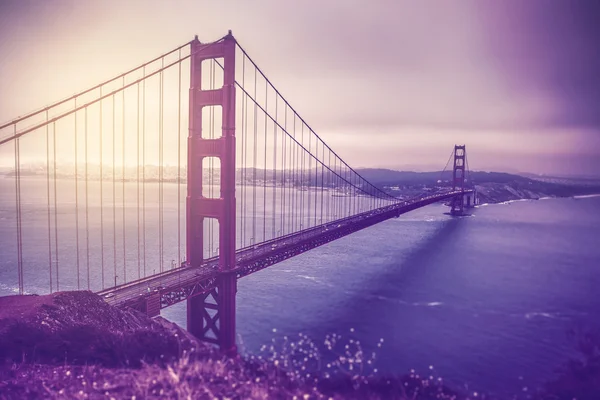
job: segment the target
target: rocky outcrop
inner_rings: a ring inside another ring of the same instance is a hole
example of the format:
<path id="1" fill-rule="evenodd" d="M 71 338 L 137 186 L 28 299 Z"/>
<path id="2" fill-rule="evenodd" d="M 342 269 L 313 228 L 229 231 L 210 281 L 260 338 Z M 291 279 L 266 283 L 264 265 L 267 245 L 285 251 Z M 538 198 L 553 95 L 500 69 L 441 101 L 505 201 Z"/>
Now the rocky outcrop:
<path id="1" fill-rule="evenodd" d="M 134 310 L 123 310 L 110 306 L 97 295 L 88 291 L 62 292 L 41 296 L 8 296 L 0 298 L 0 362 L 11 363 L 19 363 L 24 362 L 46 364 L 92 364 L 113 367 L 122 366 L 139 367 L 142 362 L 165 363 L 178 359 L 183 350 L 192 346 L 188 337 L 183 343 L 175 331 Z"/>

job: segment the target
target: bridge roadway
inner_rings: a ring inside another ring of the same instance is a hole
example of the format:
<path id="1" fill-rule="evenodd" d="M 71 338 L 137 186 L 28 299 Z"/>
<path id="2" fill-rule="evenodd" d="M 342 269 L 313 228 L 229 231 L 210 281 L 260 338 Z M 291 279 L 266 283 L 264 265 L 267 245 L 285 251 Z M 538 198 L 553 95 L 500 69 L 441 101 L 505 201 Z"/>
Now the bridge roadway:
<path id="1" fill-rule="evenodd" d="M 233 271 L 223 272 L 218 270 L 219 261 L 217 257 L 206 259 L 202 265 L 195 267 L 180 267 L 98 292 L 110 305 L 130 307 L 143 310 L 148 296 L 160 296 L 160 308 L 164 308 L 196 295 L 209 292 L 216 287 L 218 275 L 222 273 L 234 273 L 240 278 L 297 255 L 357 231 L 424 206 L 459 195 L 471 193 L 471 189 L 463 191 L 454 191 L 433 195 L 410 201 L 404 201 L 324 224 L 237 250 L 236 255 L 236 267 Z"/>

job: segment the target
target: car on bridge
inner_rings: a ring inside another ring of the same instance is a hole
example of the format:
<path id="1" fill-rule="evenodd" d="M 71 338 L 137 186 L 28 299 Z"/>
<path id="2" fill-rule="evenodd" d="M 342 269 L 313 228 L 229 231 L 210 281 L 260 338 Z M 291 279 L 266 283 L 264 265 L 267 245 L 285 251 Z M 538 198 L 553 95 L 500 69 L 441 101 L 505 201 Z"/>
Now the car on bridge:
<path id="1" fill-rule="evenodd" d="M 149 285 L 147 288 L 147 293 L 158 292 L 165 289 L 165 286 L 161 285 L 156 286 L 151 288 Z"/>

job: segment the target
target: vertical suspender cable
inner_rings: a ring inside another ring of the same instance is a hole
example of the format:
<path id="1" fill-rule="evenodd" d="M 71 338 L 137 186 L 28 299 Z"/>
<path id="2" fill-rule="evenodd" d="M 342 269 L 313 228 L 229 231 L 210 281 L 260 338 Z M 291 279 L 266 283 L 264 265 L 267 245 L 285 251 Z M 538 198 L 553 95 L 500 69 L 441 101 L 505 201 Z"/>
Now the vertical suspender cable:
<path id="1" fill-rule="evenodd" d="M 46 151 L 46 176 L 47 180 L 46 184 L 47 188 L 47 214 L 48 236 L 48 251 L 49 273 L 50 293 L 54 292 L 53 291 L 52 262 L 52 247 L 51 224 L 50 195 L 50 148 L 49 133 L 48 114 L 48 110 L 46 110 Z"/>
<path id="2" fill-rule="evenodd" d="M 257 226 L 256 219 L 256 200 L 257 198 L 256 191 L 257 159 L 257 133 L 258 129 L 257 120 L 258 115 L 257 112 L 257 105 L 255 100 L 254 102 L 253 127 L 253 192 L 253 202 L 252 231 L 251 244 L 254 245 L 257 238 L 256 230 Z M 254 95 L 253 99 L 256 100 L 257 98 L 257 71 L 255 67 L 254 72 Z"/>
<path id="3" fill-rule="evenodd" d="M 22 247 L 21 242 L 22 238 L 21 231 L 21 210 L 20 187 L 20 153 L 19 138 L 14 139 L 14 151 L 15 173 L 15 198 L 16 216 L 15 214 L 17 233 L 16 231 L 17 243 L 17 261 L 18 283 L 19 294 L 23 295 L 23 286 L 22 263 Z M 17 132 L 16 128 L 16 124 L 14 124 L 14 136 Z"/>
<path id="4" fill-rule="evenodd" d="M 272 209 L 273 219 L 272 238 L 276 238 L 276 229 L 277 201 L 277 134 L 278 132 L 277 127 L 277 123 L 272 124 L 274 128 L 273 137 L 274 135 L 273 156 L 273 173 L 272 180 L 273 202 Z M 275 102 L 275 115 L 277 120 L 278 114 L 278 97 L 276 93 Z"/>
<path id="5" fill-rule="evenodd" d="M 296 140 L 294 143 L 294 166 L 295 170 L 294 175 L 294 185 L 293 189 L 294 209 L 294 225 L 293 232 L 296 232 L 300 230 L 300 219 L 302 215 L 302 211 L 299 207 L 300 200 L 302 200 L 297 198 L 301 193 L 298 188 L 298 183 L 300 175 L 300 146 Z M 296 129 L 297 115 L 298 114 L 294 113 L 294 123 L 293 136 L 295 140 L 297 136 Z"/>
<path id="6" fill-rule="evenodd" d="M 306 151 L 302 150 L 302 177 L 301 181 L 302 205 L 302 210 L 304 210 L 304 202 L 305 192 L 304 187 L 305 183 L 304 181 L 305 165 L 305 161 Z M 306 217 L 303 213 L 302 224 L 305 222 L 304 218 L 307 217 L 306 221 L 308 226 L 310 226 L 310 196 L 307 188 L 306 193 L 308 194 L 307 199 L 308 204 L 307 213 L 308 213 Z M 302 123 L 302 145 L 304 148 L 304 123 Z M 310 152 L 310 145 L 307 150 Z M 309 141 L 310 139 L 310 131 L 309 133 Z"/>
<path id="7" fill-rule="evenodd" d="M 126 256 L 127 255 L 126 248 L 126 220 L 125 197 L 125 153 L 126 149 L 125 136 L 125 82 L 125 75 L 123 78 L 122 101 L 122 229 L 123 251 L 123 282 L 126 283 L 127 281 Z"/>
<path id="8" fill-rule="evenodd" d="M 290 232 L 294 233 L 296 224 L 295 222 L 296 214 L 296 192 L 295 188 L 296 184 L 296 176 L 297 172 L 296 165 L 296 157 L 297 149 L 296 144 L 292 141 L 290 141 L 290 156 L 292 171 L 291 178 L 292 176 L 292 185 L 289 192 L 290 194 L 291 218 L 291 230 Z M 295 130 L 296 128 L 296 115 L 297 114 L 293 113 L 293 137 L 295 140 L 296 134 Z"/>
<path id="9" fill-rule="evenodd" d="M 314 226 L 317 226 L 317 199 L 318 193 L 316 189 L 317 189 L 318 176 L 317 177 L 318 171 L 318 142 L 315 138 L 315 173 L 314 182 L 312 185 L 313 190 L 314 194 Z"/>
<path id="10" fill-rule="evenodd" d="M 263 241 L 266 241 L 266 196 L 267 198 L 266 192 L 266 188 L 267 156 L 267 116 L 265 113 L 264 118 L 264 154 L 263 177 Z M 268 110 L 268 98 L 267 100 L 268 92 L 268 86 L 265 80 L 265 110 Z"/>
<path id="11" fill-rule="evenodd" d="M 137 279 L 141 279 L 141 262 L 140 239 L 140 86 L 138 82 L 137 87 L 137 99 L 136 104 L 137 108 L 136 129 L 136 144 L 137 142 L 136 151 L 136 200 L 137 222 L 137 271 L 138 269 Z"/>
<path id="12" fill-rule="evenodd" d="M 54 223 L 55 233 L 54 237 L 55 241 L 55 247 L 56 269 L 56 290 L 59 291 L 59 267 L 58 238 L 57 215 L 57 195 L 56 162 L 56 129 L 55 122 L 53 122 L 53 146 L 54 156 L 53 160 L 54 168 L 53 174 L 54 182 Z"/>
<path id="13" fill-rule="evenodd" d="M 287 172 L 287 178 L 285 184 L 285 189 L 284 193 L 285 197 L 285 201 L 287 201 L 287 208 L 285 212 L 285 231 L 287 234 L 291 233 L 290 226 L 291 226 L 292 210 L 292 204 L 290 194 L 290 183 L 293 179 L 293 175 L 291 151 L 292 142 L 291 140 L 287 140 L 285 151 L 286 162 Z M 289 136 L 288 131 L 288 110 L 286 105 L 285 122 L 285 129 L 286 135 L 284 136 Z M 290 151 L 288 155 L 288 147 L 290 147 Z"/>
<path id="14" fill-rule="evenodd" d="M 17 143 L 17 152 L 19 156 L 19 161 L 18 163 L 19 167 L 18 172 L 18 184 L 19 206 L 18 224 L 19 226 L 18 234 L 19 238 L 19 248 L 20 262 L 19 260 L 20 268 L 20 280 L 21 282 L 19 290 L 20 290 L 20 294 L 24 294 L 24 273 L 23 250 L 22 225 L 21 199 L 21 184 L 20 177 L 21 179 L 20 162 L 20 146 L 19 139 L 16 139 Z M 16 130 L 16 123 L 15 125 L 14 125 Z"/>
<path id="15" fill-rule="evenodd" d="M 311 213 L 312 209 L 311 204 L 311 194 L 310 190 L 311 184 L 312 173 L 311 169 L 312 165 L 312 146 L 311 148 L 312 142 L 312 135 L 309 129 L 308 136 L 309 140 L 308 148 L 309 154 L 308 161 L 308 165 L 307 176 L 308 174 L 307 191 L 308 189 L 307 198 L 308 203 L 307 210 L 308 210 L 307 223 L 308 227 L 311 227 Z"/>
<path id="16" fill-rule="evenodd" d="M 159 161 L 159 255 L 160 261 L 159 269 L 162 273 L 164 264 L 164 250 L 163 243 L 164 245 L 163 206 L 163 108 L 164 98 L 163 100 L 164 92 L 163 93 L 164 87 L 163 73 L 162 69 L 159 75 L 159 82 L 160 86 L 159 91 Z M 161 60 L 161 69 L 164 67 L 164 57 Z"/>
<path id="17" fill-rule="evenodd" d="M 357 193 L 355 185 L 355 177 L 353 173 L 348 169 L 347 171 L 349 176 L 350 188 L 351 193 L 352 197 L 349 203 L 349 214 L 352 215 L 356 214 L 355 208 L 357 199 Z"/>
<path id="18" fill-rule="evenodd" d="M 79 196 L 78 183 L 78 157 L 77 124 L 77 112 L 75 112 L 74 119 L 74 143 L 75 153 L 74 157 L 75 165 L 75 210 L 76 252 L 76 261 L 77 283 L 77 289 L 80 290 L 80 274 L 79 251 L 79 211 L 78 200 Z M 74 100 L 74 107 L 77 108 L 77 97 Z"/>
<path id="19" fill-rule="evenodd" d="M 145 66 L 143 69 L 143 75 L 144 79 L 142 85 L 142 148 L 142 231 L 143 253 L 143 276 L 146 277 L 146 208 L 146 187 L 145 170 L 146 162 L 145 164 L 146 156 L 146 132 L 145 128 L 146 116 L 146 81 Z"/>
<path id="20" fill-rule="evenodd" d="M 17 192 L 18 194 L 18 202 L 19 212 L 17 216 L 18 228 L 18 250 L 19 278 L 19 292 L 21 295 L 24 294 L 24 280 L 23 271 L 24 267 L 23 262 L 23 250 L 22 227 L 22 221 L 21 198 L 21 184 L 20 177 L 21 179 L 20 162 L 20 141 L 17 137 L 16 142 L 16 146 L 18 158 L 17 178 L 18 188 Z M 16 131 L 16 123 L 14 126 Z"/>
<path id="21" fill-rule="evenodd" d="M 213 188 L 214 182 L 214 157 L 211 157 L 207 160 L 209 161 L 208 172 L 208 187 L 209 197 L 213 198 L 214 194 Z M 208 228 L 208 258 L 212 257 L 214 250 L 214 225 L 215 219 L 210 218 Z M 208 136 L 211 140 L 215 138 L 215 115 L 214 113 L 215 107 L 210 105 L 209 114 L 209 132 Z M 215 62 L 213 58 L 210 62 L 210 68 L 209 72 L 210 84 L 209 89 L 215 89 Z"/>
<path id="22" fill-rule="evenodd" d="M 300 205 L 299 216 L 300 216 L 298 229 L 300 232 L 303 228 L 304 216 L 304 194 L 303 187 L 304 165 L 304 157 L 305 151 L 300 147 L 304 147 L 304 124 L 301 120 L 301 138 L 300 145 L 297 145 L 298 151 L 301 155 L 301 157 L 299 156 L 297 162 L 300 168 L 299 179 L 300 201 Z"/>
<path id="23" fill-rule="evenodd" d="M 214 197 L 215 193 L 215 187 L 214 189 L 215 179 L 215 158 L 211 156 L 210 161 L 210 177 L 211 181 L 210 185 L 211 197 Z M 218 230 L 216 226 L 217 220 L 212 218 L 211 223 L 211 257 L 216 248 L 212 250 L 215 246 L 216 239 L 215 232 L 218 237 Z M 211 113 L 211 139 L 215 139 L 217 138 L 215 113 L 216 107 L 212 106 L 210 107 Z M 212 89 L 216 89 L 216 62 L 214 59 L 211 61 L 212 69 L 211 73 L 212 75 Z M 222 132 L 221 133 L 217 136 L 221 136 Z"/>
<path id="24" fill-rule="evenodd" d="M 333 176 L 332 175 L 333 181 L 334 193 L 337 193 L 339 196 L 339 181 L 337 173 L 337 156 L 334 155 L 333 168 L 332 170 Z M 332 209 L 333 215 L 333 220 L 336 220 L 338 216 L 337 214 L 337 210 L 339 202 L 339 201 L 342 198 L 337 196 L 333 198 L 333 205 Z"/>
<path id="25" fill-rule="evenodd" d="M 322 143 L 322 152 L 321 156 L 323 160 L 322 159 L 321 166 L 321 188 L 320 192 L 321 196 L 320 213 L 320 224 L 324 223 L 323 222 L 324 200 L 324 168 L 325 156 L 324 158 L 325 150 L 324 143 Z"/>
<path id="26" fill-rule="evenodd" d="M 352 187 L 352 191 L 353 193 L 351 207 L 352 211 L 352 215 L 357 213 L 356 209 L 356 205 L 358 198 L 357 196 L 358 194 L 356 190 L 355 176 L 350 170 L 350 176 Z"/>
<path id="27" fill-rule="evenodd" d="M 330 220 L 330 203 L 329 205 L 331 195 L 327 195 L 327 206 L 326 217 L 328 223 Z M 328 174 L 327 184 L 329 189 L 331 186 L 331 171 L 328 169 L 327 176 Z M 328 154 L 328 167 L 329 169 L 331 165 L 331 152 L 329 149 Z"/>
<path id="28" fill-rule="evenodd" d="M 286 197 L 285 193 L 286 189 L 286 170 L 287 162 L 286 157 L 287 149 L 286 145 L 287 127 L 287 104 L 284 103 L 284 129 L 282 132 L 282 179 L 281 202 L 281 229 L 280 235 L 286 235 L 285 225 L 286 215 Z"/>
<path id="29" fill-rule="evenodd" d="M 177 267 L 181 266 L 181 48 L 178 55 L 179 60 L 178 69 L 178 122 L 177 129 L 178 163 L 177 188 L 178 195 L 177 198 L 177 207 L 178 211 L 177 218 L 177 226 L 178 232 L 177 236 L 178 246 L 178 262 Z"/>
<path id="30" fill-rule="evenodd" d="M 245 156 L 244 173 L 244 226 L 243 230 L 244 234 L 244 247 L 249 243 L 248 238 L 249 233 L 247 227 L 249 216 L 248 214 L 250 210 L 249 209 L 248 198 L 249 194 L 248 181 L 248 168 L 250 164 L 249 162 L 248 149 L 250 136 L 249 131 L 249 119 L 248 96 L 245 96 L 245 131 L 244 133 L 245 139 L 244 158 Z"/>
<path id="31" fill-rule="evenodd" d="M 246 175 L 246 154 L 247 140 L 246 136 L 247 120 L 247 112 L 246 108 L 247 104 L 247 96 L 242 92 L 241 103 L 241 169 L 240 173 L 241 177 L 241 211 L 240 238 L 241 248 L 245 247 L 245 236 L 246 223 L 245 219 L 246 211 L 246 193 L 245 189 L 246 187 L 245 183 Z M 242 88 L 245 84 L 245 55 L 242 58 Z"/>
<path id="32" fill-rule="evenodd" d="M 116 187 L 115 174 L 116 166 L 115 168 L 116 154 L 116 114 L 115 116 L 116 108 L 116 102 L 115 93 L 112 96 L 112 189 L 113 221 L 113 255 L 114 277 L 114 282 L 116 287 L 117 277 L 117 265 L 116 242 Z"/>
<path id="33" fill-rule="evenodd" d="M 351 209 L 353 197 L 352 194 L 352 188 L 350 184 L 349 186 L 348 174 L 348 170 L 347 168 L 343 168 L 344 172 L 344 180 L 345 192 L 348 197 L 347 196 L 346 202 L 347 202 L 344 207 L 345 212 L 345 216 L 350 216 L 351 214 Z"/>
<path id="34" fill-rule="evenodd" d="M 216 224 L 219 222 L 215 219 L 211 219 L 211 235 L 210 233 L 211 243 L 210 247 L 211 251 L 210 257 L 212 256 L 218 246 L 214 246 L 218 241 L 218 227 Z M 215 157 L 211 157 L 209 160 L 210 166 L 210 196 L 214 198 L 216 189 L 214 188 L 215 182 L 217 182 L 215 175 L 216 170 L 215 163 Z M 220 133 L 216 132 L 216 115 L 215 117 L 216 106 L 211 106 L 210 109 L 211 113 L 210 117 L 211 125 L 211 139 L 215 139 L 222 135 L 222 130 Z M 211 88 L 216 90 L 216 84 L 217 62 L 213 59 L 211 62 Z M 220 180 L 219 183 L 220 188 Z"/>
<path id="35" fill-rule="evenodd" d="M 334 152 L 333 157 L 333 162 L 329 164 L 331 179 L 331 187 L 333 191 L 333 195 L 331 199 L 332 204 L 331 205 L 331 221 L 334 221 L 336 218 L 336 207 L 339 200 L 338 193 L 337 178 L 336 169 L 335 171 L 336 165 L 336 156 Z"/>
<path id="36" fill-rule="evenodd" d="M 86 241 L 86 261 L 87 283 L 87 289 L 90 290 L 90 263 L 89 240 L 89 201 L 88 180 L 89 182 L 88 167 L 89 163 L 88 158 L 88 109 L 89 108 L 85 107 L 84 112 L 84 121 L 85 133 L 84 137 L 85 141 L 85 197 L 85 207 Z"/>
<path id="37" fill-rule="evenodd" d="M 247 198 L 248 192 L 247 182 L 248 178 L 248 147 L 249 143 L 248 126 L 249 111 L 248 106 L 248 95 L 241 90 L 241 123 L 242 127 L 241 132 L 242 137 L 241 150 L 241 168 L 240 172 L 241 180 L 241 197 L 240 244 L 242 248 L 246 246 L 248 235 L 247 227 L 248 209 L 248 202 Z M 246 73 L 245 68 L 245 56 L 242 56 L 242 88 L 245 83 L 245 77 Z"/>
<path id="38" fill-rule="evenodd" d="M 100 228 L 101 250 L 101 273 L 102 289 L 106 288 L 105 287 L 104 258 L 104 246 L 103 203 L 103 112 L 102 114 L 103 108 L 102 106 L 103 102 L 102 99 L 99 104 L 100 109 L 99 113 L 100 117 L 99 122 L 99 147 L 100 169 Z M 100 87 L 100 97 L 102 97 L 102 87 Z"/>

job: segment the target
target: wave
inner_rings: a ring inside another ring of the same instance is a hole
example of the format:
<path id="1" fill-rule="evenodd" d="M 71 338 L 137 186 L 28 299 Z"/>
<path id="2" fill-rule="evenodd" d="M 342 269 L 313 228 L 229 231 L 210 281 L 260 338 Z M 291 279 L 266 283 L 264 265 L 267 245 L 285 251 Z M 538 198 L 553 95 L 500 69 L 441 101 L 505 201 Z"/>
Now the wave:
<path id="1" fill-rule="evenodd" d="M 406 301 L 400 299 L 387 297 L 380 295 L 366 295 L 367 299 L 372 300 L 377 300 L 396 303 L 405 305 L 418 306 L 434 307 L 443 305 L 443 302 L 436 302 L 438 301 L 430 302 L 416 302 L 410 303 Z"/>
<path id="2" fill-rule="evenodd" d="M 593 198 L 596 197 L 600 197 L 600 194 L 590 194 L 586 195 L 581 195 L 573 196 L 574 199 Z"/>
<path id="3" fill-rule="evenodd" d="M 556 314 L 541 312 L 529 312 L 531 313 L 526 313 L 525 316 L 526 319 L 529 319 L 537 317 L 541 317 L 555 319 L 560 317 L 558 316 L 560 315 Z"/>
<path id="4" fill-rule="evenodd" d="M 402 304 L 408 304 L 408 303 L 400 299 L 385 297 L 387 296 L 377 295 L 368 295 L 367 298 L 372 299 L 380 300 L 381 301 L 392 302 Z"/>
<path id="5" fill-rule="evenodd" d="M 495 203 L 485 203 L 474 206 L 474 208 L 479 208 L 487 206 L 500 205 L 509 205 L 512 203 L 522 201 L 528 201 L 533 199 L 517 199 L 515 200 L 509 200 L 501 202 Z"/>
<path id="6" fill-rule="evenodd" d="M 296 276 L 302 278 L 316 282 L 319 282 L 317 278 L 312 276 L 302 275 L 298 275 Z"/>
<path id="7" fill-rule="evenodd" d="M 296 276 L 304 279 L 309 280 L 315 283 L 323 285 L 330 287 L 333 287 L 333 285 L 322 281 L 317 278 L 313 276 L 303 275 L 296 275 Z"/>
<path id="8" fill-rule="evenodd" d="M 414 222 L 443 222 L 443 220 L 441 220 L 437 217 L 426 216 L 428 217 L 420 218 L 402 218 L 394 219 L 391 221 L 396 221 L 399 223 Z"/>
<path id="9" fill-rule="evenodd" d="M 496 203 L 499 204 L 504 204 L 502 205 L 511 204 L 517 202 L 522 202 L 531 201 L 534 199 L 513 199 L 515 200 L 510 200 L 502 202 Z"/>
<path id="10" fill-rule="evenodd" d="M 0 283 L 0 292 L 6 291 L 9 292 L 17 294 L 19 294 L 19 288 L 15 286 L 11 286 L 3 283 Z M 24 294 L 28 295 L 33 294 L 26 290 L 24 290 Z"/>
<path id="11" fill-rule="evenodd" d="M 443 305 L 443 302 L 415 302 L 417 303 L 412 303 L 412 305 L 417 306 L 423 306 L 434 307 Z"/>

